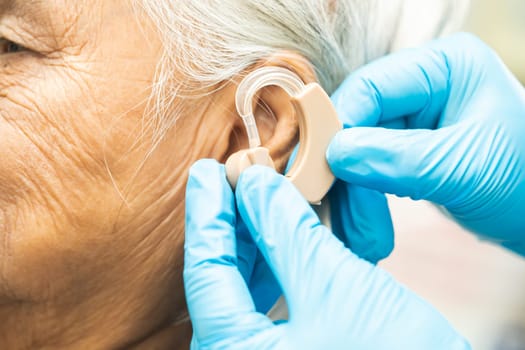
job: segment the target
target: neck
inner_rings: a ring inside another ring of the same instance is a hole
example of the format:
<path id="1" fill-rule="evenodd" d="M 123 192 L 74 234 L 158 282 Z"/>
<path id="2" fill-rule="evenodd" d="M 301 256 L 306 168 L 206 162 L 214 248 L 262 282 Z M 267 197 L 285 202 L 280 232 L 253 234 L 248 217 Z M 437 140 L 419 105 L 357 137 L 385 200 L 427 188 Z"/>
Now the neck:
<path id="1" fill-rule="evenodd" d="M 117 294 L 92 297 L 88 302 L 82 302 L 77 298 L 69 298 L 65 296 L 55 302 L 39 302 L 39 303 L 19 301 L 0 304 L 0 349 L 110 349 L 120 348 L 133 349 L 188 349 L 192 333 L 191 326 L 187 318 L 182 296 L 175 292 L 169 297 L 158 299 L 154 295 L 147 293 L 140 298 L 122 291 Z M 152 300 L 167 300 L 153 303 Z"/>
<path id="2" fill-rule="evenodd" d="M 33 312 L 30 307 L 20 305 L 8 307 L 4 305 L 0 309 L 0 318 L 3 322 L 0 326 L 0 348 L 7 349 L 92 349 L 124 348 L 137 350 L 156 349 L 188 349 L 192 333 L 190 321 L 160 325 L 151 329 L 144 325 L 144 320 L 136 320 L 137 325 L 142 323 L 146 332 L 122 332 L 122 326 L 107 324 L 103 327 L 87 327 L 83 325 L 79 327 L 69 324 L 65 332 L 58 332 L 52 328 L 58 325 L 49 325 L 57 319 L 51 310 L 48 315 Z M 130 330 L 137 329 L 136 324 L 125 327 Z M 86 328 L 90 328 L 95 331 L 84 333 Z"/>
<path id="3" fill-rule="evenodd" d="M 192 333 L 192 328 L 189 320 L 168 326 L 156 332 L 150 336 L 129 348 L 131 350 L 169 349 L 183 350 L 189 349 Z"/>

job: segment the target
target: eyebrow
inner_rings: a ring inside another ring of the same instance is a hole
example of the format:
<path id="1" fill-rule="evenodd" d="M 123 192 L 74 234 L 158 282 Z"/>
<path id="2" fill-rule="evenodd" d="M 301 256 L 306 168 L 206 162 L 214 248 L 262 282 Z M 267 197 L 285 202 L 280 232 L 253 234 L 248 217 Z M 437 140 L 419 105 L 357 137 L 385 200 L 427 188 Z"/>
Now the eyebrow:
<path id="1" fill-rule="evenodd" d="M 57 29 L 63 26 L 68 27 L 71 19 L 76 17 L 79 11 L 78 4 L 83 1 L 73 0 L 67 5 L 68 1 L 58 0 L 0 0 L 0 18 L 7 18 L 20 20 L 32 29 L 36 26 L 40 29 Z"/>
<path id="2" fill-rule="evenodd" d="M 30 6 L 38 5 L 46 1 L 44 0 L 0 0 L 0 8 L 7 8 L 14 7 L 22 5 L 32 5 Z"/>
<path id="3" fill-rule="evenodd" d="M 38 23 L 42 16 L 41 15 L 46 11 L 42 11 L 44 7 L 43 4 L 49 3 L 49 0 L 0 0 L 0 13 L 2 17 L 7 16 L 13 16 L 23 18 L 31 22 Z"/>
<path id="4" fill-rule="evenodd" d="M 43 1 L 39 0 L 25 0 L 27 1 L 21 0 L 0 0 L 0 11 L 3 13 L 7 13 L 11 12 L 18 11 L 22 8 L 23 10 L 24 5 L 37 6 Z"/>
<path id="5" fill-rule="evenodd" d="M 41 52 L 50 51 L 54 51 L 55 39 L 53 33 L 56 27 L 55 24 L 64 24 L 64 21 L 53 15 L 57 12 L 57 6 L 63 5 L 63 1 L 51 0 L 0 0 L 0 37 L 6 36 L 10 40 L 22 45 Z"/>

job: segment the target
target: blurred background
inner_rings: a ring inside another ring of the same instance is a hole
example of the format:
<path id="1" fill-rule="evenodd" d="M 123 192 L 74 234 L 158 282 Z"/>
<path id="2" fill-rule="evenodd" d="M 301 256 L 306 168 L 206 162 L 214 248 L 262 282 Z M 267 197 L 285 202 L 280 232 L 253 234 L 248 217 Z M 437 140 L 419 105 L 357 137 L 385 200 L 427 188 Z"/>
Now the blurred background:
<path id="1" fill-rule="evenodd" d="M 460 333 L 467 337 L 475 350 L 525 350 L 525 260 L 496 246 L 481 242 L 444 217 L 437 208 L 425 202 L 415 202 L 405 199 L 389 198 L 396 231 L 396 249 L 390 258 L 381 264 L 399 279 L 441 311 Z M 525 0 L 472 0 L 471 9 L 465 24 L 465 30 L 475 33 L 496 50 L 521 81 L 525 83 Z"/>
<path id="2" fill-rule="evenodd" d="M 472 0 L 471 10 L 465 25 L 465 29 L 475 33 L 496 50 L 501 55 L 503 59 L 520 78 L 522 82 L 525 82 L 525 48 L 524 44 L 525 34 L 525 0 Z"/>

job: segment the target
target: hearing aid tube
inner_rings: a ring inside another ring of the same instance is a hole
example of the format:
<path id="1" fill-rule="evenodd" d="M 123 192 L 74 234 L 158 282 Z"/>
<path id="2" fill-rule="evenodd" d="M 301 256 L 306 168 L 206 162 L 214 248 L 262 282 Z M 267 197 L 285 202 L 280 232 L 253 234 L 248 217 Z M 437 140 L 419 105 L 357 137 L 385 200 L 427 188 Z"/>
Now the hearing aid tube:
<path id="1" fill-rule="evenodd" d="M 253 111 L 253 102 L 255 94 L 262 88 L 269 86 L 276 86 L 281 88 L 291 97 L 290 102 L 293 106 L 299 123 L 299 150 L 292 166 L 285 176 L 289 179 L 311 204 L 319 204 L 330 188 L 335 179 L 325 158 L 325 153 L 332 138 L 342 127 L 329 97 L 319 84 L 311 83 L 307 85 L 294 73 L 284 68 L 276 67 L 265 67 L 254 71 L 245 78 L 238 87 L 236 95 L 236 106 L 239 114 L 243 120 L 249 139 L 249 149 L 242 150 L 230 156 L 226 163 L 226 172 L 229 183 L 234 187 L 241 172 L 251 165 L 258 164 L 272 167 L 273 163 L 268 150 L 262 147 Z"/>
<path id="2" fill-rule="evenodd" d="M 305 85 L 299 77 L 289 70 L 279 67 L 265 67 L 257 70 L 247 76 L 240 84 L 237 89 L 236 96 L 236 108 L 243 121 L 247 131 L 250 149 L 261 145 L 260 137 L 258 131 L 253 111 L 253 99 L 256 93 L 261 89 L 265 87 L 274 85 L 280 87 L 291 96 L 295 96 L 303 90 Z"/>

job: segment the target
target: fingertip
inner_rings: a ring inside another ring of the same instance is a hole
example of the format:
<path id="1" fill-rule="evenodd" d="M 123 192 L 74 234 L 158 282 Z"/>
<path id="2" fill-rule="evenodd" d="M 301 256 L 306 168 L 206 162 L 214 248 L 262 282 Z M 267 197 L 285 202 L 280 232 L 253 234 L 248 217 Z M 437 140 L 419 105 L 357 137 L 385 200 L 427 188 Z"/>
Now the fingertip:
<path id="1" fill-rule="evenodd" d="M 197 160 L 194 164 L 192 164 L 189 170 L 190 176 L 192 175 L 194 176 L 202 173 L 206 173 L 207 171 L 217 169 L 221 167 L 221 166 L 216 160 L 212 159 L 199 159 L 201 160 Z"/>
<path id="2" fill-rule="evenodd" d="M 377 92 L 364 73 L 368 70 L 362 68 L 349 75 L 332 95 L 331 100 L 345 129 L 357 126 L 372 126 L 377 124 L 381 115 L 381 107 Z"/>
<path id="3" fill-rule="evenodd" d="M 370 227 L 363 236 L 354 239 L 353 250 L 356 255 L 374 264 L 388 257 L 392 252 L 394 248 L 394 232 L 391 223 L 390 214 L 382 215 L 378 209 L 378 212 L 370 223 Z"/>
<path id="4" fill-rule="evenodd" d="M 256 164 L 251 166 L 242 172 L 239 179 L 239 182 L 248 181 L 251 179 L 277 177 L 281 174 L 277 173 L 272 167 Z"/>
<path id="5" fill-rule="evenodd" d="M 493 51 L 493 49 L 477 36 L 475 34 L 467 32 L 459 32 L 446 38 L 436 41 L 436 44 L 443 46 L 447 43 L 453 43 L 458 50 L 463 50 L 467 47 L 469 51 L 472 50 L 476 51 L 480 49 L 484 51 Z"/>
<path id="6" fill-rule="evenodd" d="M 284 176 L 273 169 L 265 166 L 258 165 L 254 165 L 243 172 L 240 177 L 235 192 L 238 207 L 242 217 L 244 218 L 248 215 L 253 218 L 257 210 L 269 209 L 271 202 L 275 210 L 281 209 L 289 203 L 296 203 L 299 210 L 310 208 L 306 200 L 296 187 Z"/>
<path id="7" fill-rule="evenodd" d="M 222 188 L 225 181 L 225 173 L 224 166 L 213 159 L 201 159 L 194 163 L 190 168 L 188 174 L 188 179 L 186 187 L 187 192 L 186 195 L 187 199 L 192 200 L 194 196 L 188 196 L 188 193 L 203 190 L 212 190 Z"/>
<path id="8" fill-rule="evenodd" d="M 342 154 L 347 154 L 347 149 L 346 151 L 347 146 L 345 141 L 346 133 L 346 129 L 338 132 L 332 139 L 327 149 L 326 154 L 326 158 L 329 164 L 336 164 L 340 159 Z"/>
<path id="9" fill-rule="evenodd" d="M 346 245 L 358 256 L 374 264 L 390 255 L 394 245 L 394 234 L 392 222 L 387 200 L 384 194 L 358 186 L 338 181 L 330 195 L 330 199 L 334 204 L 332 212 L 332 224 L 336 234 L 344 240 Z"/>
<path id="10" fill-rule="evenodd" d="M 360 147 L 359 137 L 362 133 L 356 128 L 349 129 L 343 130 L 337 133 L 330 143 L 326 152 L 326 158 L 329 166 L 336 177 L 347 180 L 346 177 L 348 170 L 359 163 L 363 158 L 362 151 Z"/>
<path id="11" fill-rule="evenodd" d="M 246 200 L 250 197 L 256 196 L 263 187 L 272 186 L 277 186 L 284 178 L 284 177 L 271 168 L 266 166 L 258 165 L 253 165 L 242 172 L 237 183 L 235 191 L 235 195 L 238 201 L 242 202 Z"/>

